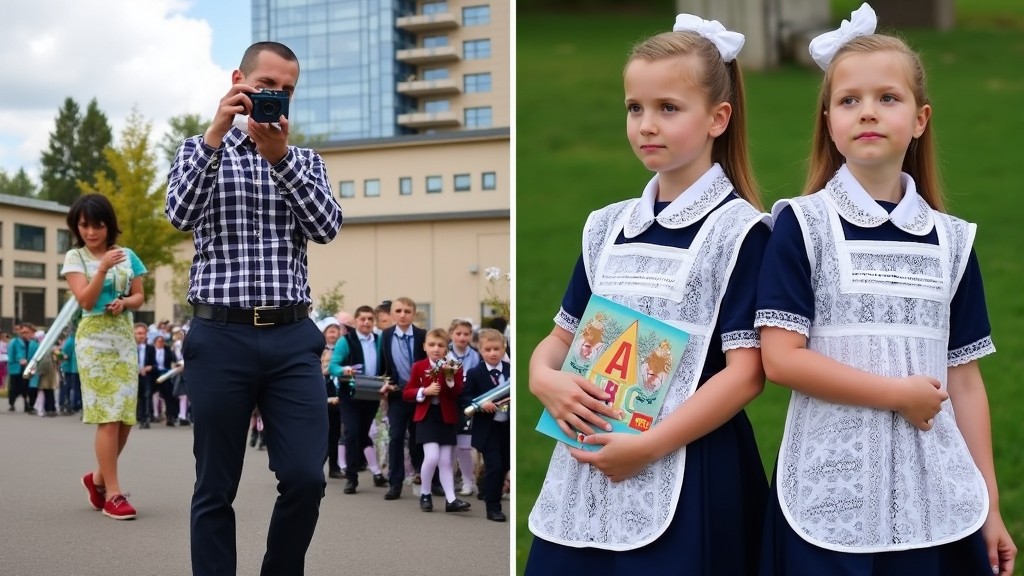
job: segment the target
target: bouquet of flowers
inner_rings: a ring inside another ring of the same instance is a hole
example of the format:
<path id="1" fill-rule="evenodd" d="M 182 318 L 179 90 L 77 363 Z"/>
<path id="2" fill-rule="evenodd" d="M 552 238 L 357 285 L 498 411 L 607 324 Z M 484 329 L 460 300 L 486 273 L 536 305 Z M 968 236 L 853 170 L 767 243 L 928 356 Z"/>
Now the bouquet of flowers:
<path id="1" fill-rule="evenodd" d="M 445 362 L 442 360 L 438 360 L 435 362 L 431 362 L 430 368 L 426 371 L 425 376 L 426 382 L 429 383 L 433 382 L 439 378 L 442 374 L 442 366 Z"/>
<path id="2" fill-rule="evenodd" d="M 485 278 L 487 281 L 486 296 L 483 303 L 492 307 L 497 314 L 506 320 L 510 320 L 510 299 L 509 295 L 510 289 L 511 273 L 503 274 L 500 268 L 496 267 L 489 267 L 484 270 Z"/>
<path id="3" fill-rule="evenodd" d="M 441 373 L 444 375 L 446 383 L 449 388 L 453 388 L 455 375 L 462 366 L 462 362 L 452 358 L 448 358 L 448 359 L 439 364 Z"/>

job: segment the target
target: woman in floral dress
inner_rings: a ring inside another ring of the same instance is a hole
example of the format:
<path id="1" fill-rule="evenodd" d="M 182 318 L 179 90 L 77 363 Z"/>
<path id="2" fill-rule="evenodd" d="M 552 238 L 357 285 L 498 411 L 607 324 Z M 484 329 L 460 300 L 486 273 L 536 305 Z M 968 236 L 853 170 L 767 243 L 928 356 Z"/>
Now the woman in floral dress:
<path id="1" fill-rule="evenodd" d="M 132 312 L 144 304 L 142 277 L 147 269 L 133 251 L 115 244 L 120 232 L 114 210 L 108 199 L 100 194 L 85 194 L 70 207 L 67 223 L 75 238 L 75 247 L 67 252 L 62 272 L 83 311 L 75 333 L 75 346 L 82 388 L 83 422 L 97 425 L 95 447 L 98 469 L 81 478 L 91 505 L 109 517 L 120 520 L 136 518 L 136 511 L 128 502 L 120 487 L 117 470 L 117 461 L 136 419 L 138 376 L 138 361 L 134 341 Z"/>

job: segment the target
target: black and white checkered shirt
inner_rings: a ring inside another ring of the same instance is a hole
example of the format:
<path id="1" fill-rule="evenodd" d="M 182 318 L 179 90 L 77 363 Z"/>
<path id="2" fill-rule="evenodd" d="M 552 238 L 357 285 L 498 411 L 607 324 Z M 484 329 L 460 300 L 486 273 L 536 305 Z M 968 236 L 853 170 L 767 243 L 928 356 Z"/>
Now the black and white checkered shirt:
<path id="1" fill-rule="evenodd" d="M 233 126 L 225 136 L 221 148 L 213 149 L 196 136 L 185 140 L 178 150 L 170 170 L 165 212 L 172 225 L 183 231 L 193 231 L 196 254 L 190 269 L 189 302 L 248 308 L 259 306 L 283 306 L 311 302 L 307 266 L 307 240 L 325 244 L 334 239 L 341 227 L 342 211 L 333 196 L 322 158 L 312 150 L 290 146 L 284 159 L 273 167 L 257 153 L 254 142 L 244 133 Z"/>

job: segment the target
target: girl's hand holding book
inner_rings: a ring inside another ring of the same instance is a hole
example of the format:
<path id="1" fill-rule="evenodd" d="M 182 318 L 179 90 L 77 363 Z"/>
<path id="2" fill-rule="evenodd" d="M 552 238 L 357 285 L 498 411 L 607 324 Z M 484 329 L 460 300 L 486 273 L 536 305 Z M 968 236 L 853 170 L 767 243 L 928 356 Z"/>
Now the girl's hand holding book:
<path id="1" fill-rule="evenodd" d="M 645 434 L 606 433 L 587 436 L 584 443 L 603 446 L 598 451 L 590 451 L 574 448 L 569 448 L 570 455 L 582 464 L 588 464 L 596 468 L 606 475 L 612 482 L 620 482 L 636 475 L 640 472 L 655 459 L 649 448 L 650 443 L 644 440 Z"/>
<path id="2" fill-rule="evenodd" d="M 578 431 L 588 436 L 595 433 L 594 427 L 604 431 L 611 431 L 611 425 L 599 416 L 600 414 L 617 419 L 617 412 L 607 403 L 611 396 L 583 377 L 569 374 L 565 372 L 545 367 L 532 366 L 530 372 L 529 389 L 544 405 L 566 435 L 575 437 Z"/>

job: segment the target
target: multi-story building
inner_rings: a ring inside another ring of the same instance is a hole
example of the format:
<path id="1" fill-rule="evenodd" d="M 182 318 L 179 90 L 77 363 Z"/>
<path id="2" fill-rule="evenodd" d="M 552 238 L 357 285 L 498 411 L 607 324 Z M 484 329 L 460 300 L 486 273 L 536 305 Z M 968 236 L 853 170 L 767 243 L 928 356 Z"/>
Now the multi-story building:
<path id="1" fill-rule="evenodd" d="M 0 330 L 10 332 L 14 323 L 26 321 L 43 327 L 56 315 L 68 296 L 67 284 L 59 274 L 66 251 L 71 247 L 71 236 L 66 224 L 67 208 L 54 202 L 0 194 Z"/>

